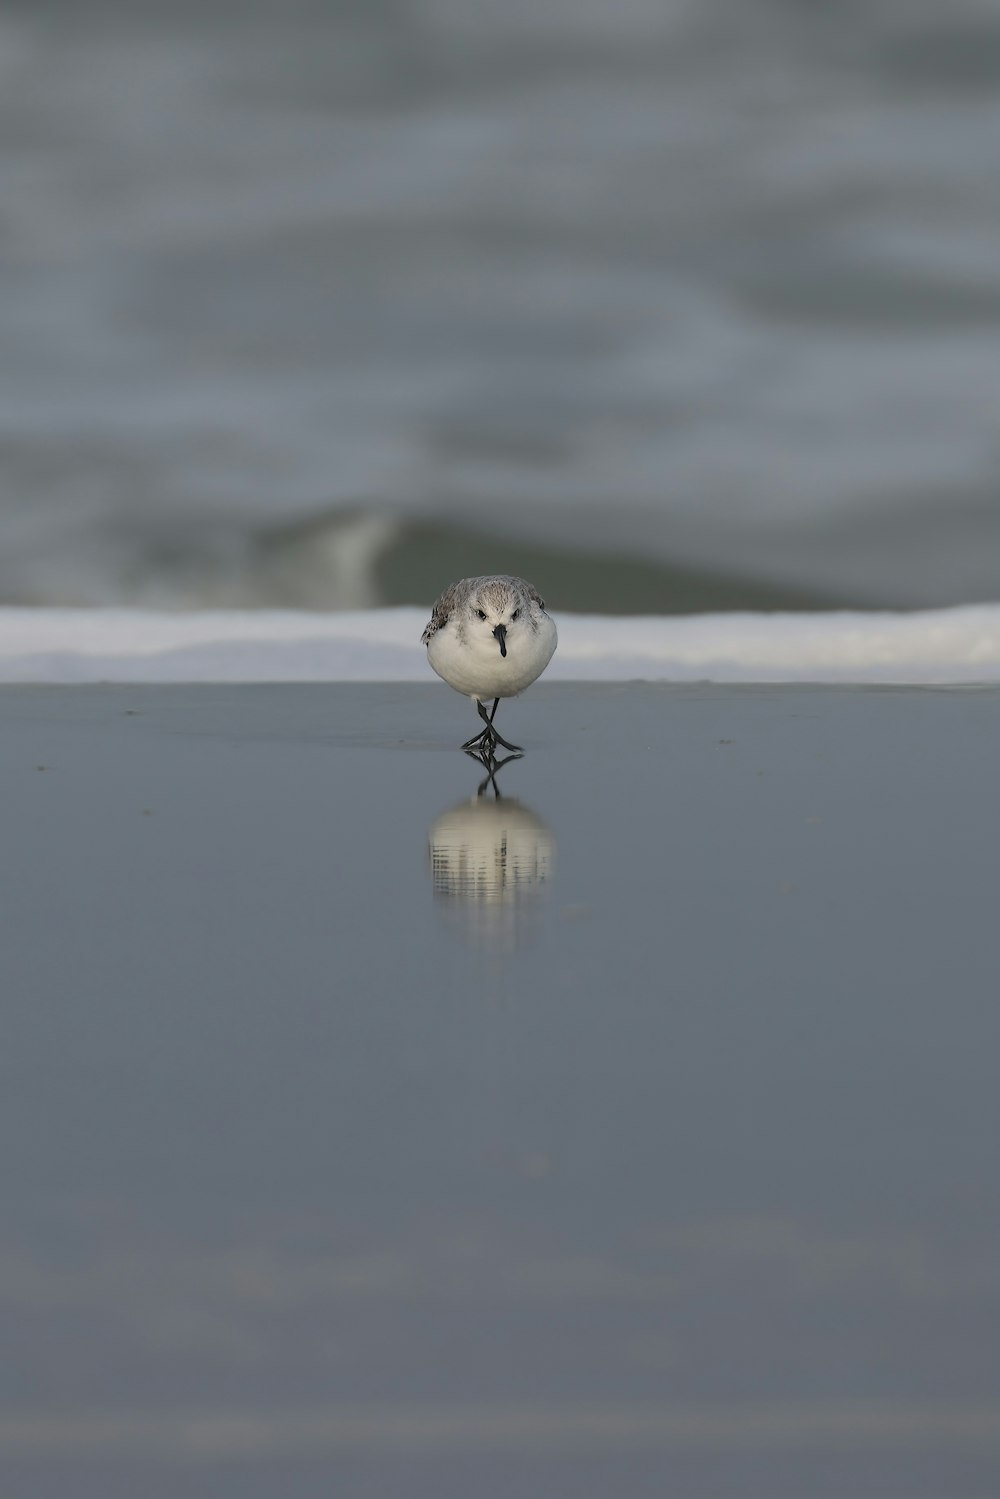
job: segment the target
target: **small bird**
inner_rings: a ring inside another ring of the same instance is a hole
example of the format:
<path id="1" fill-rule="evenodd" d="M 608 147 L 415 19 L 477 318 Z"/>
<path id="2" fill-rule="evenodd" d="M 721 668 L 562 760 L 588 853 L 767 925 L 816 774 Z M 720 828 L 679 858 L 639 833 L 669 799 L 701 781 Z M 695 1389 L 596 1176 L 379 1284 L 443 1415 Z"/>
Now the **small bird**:
<path id="1" fill-rule="evenodd" d="M 486 727 L 462 746 L 465 751 L 492 754 L 497 743 L 518 754 L 521 749 L 500 736 L 493 723 L 500 698 L 518 695 L 541 675 L 557 647 L 557 630 L 537 589 L 522 579 L 502 574 L 463 579 L 447 588 L 433 606 L 432 616 L 422 635 L 432 669 L 454 689 L 472 698 Z M 484 703 L 493 698 L 493 708 L 487 713 Z"/>

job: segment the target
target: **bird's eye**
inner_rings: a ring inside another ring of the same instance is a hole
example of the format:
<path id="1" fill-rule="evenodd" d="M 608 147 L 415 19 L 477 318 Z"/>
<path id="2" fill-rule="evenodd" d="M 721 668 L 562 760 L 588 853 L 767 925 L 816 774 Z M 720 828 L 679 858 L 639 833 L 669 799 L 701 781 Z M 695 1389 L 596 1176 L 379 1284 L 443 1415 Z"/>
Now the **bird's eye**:
<path id="1" fill-rule="evenodd" d="M 512 613 L 511 618 L 512 622 L 518 618 L 520 614 L 520 608 L 516 608 Z"/>
<path id="2" fill-rule="evenodd" d="M 476 610 L 477 617 L 481 620 L 485 621 L 486 617 L 485 613 L 481 608 Z"/>

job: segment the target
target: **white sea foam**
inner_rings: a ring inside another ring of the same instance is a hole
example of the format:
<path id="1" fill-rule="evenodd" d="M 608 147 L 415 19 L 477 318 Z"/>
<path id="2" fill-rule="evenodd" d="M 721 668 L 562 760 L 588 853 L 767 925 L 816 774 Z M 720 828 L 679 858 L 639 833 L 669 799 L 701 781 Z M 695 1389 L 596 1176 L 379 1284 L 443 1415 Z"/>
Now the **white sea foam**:
<path id="1" fill-rule="evenodd" d="M 707 680 L 737 682 L 979 683 L 1000 681 L 1000 605 L 981 605 L 914 613 L 730 614 L 672 617 L 573 616 L 556 611 L 560 643 L 545 680 Z M 419 639 L 428 611 L 406 608 L 326 614 L 298 612 L 212 612 L 167 614 L 126 610 L 0 609 L 0 682 L 84 683 L 90 682 L 435 681 Z"/>

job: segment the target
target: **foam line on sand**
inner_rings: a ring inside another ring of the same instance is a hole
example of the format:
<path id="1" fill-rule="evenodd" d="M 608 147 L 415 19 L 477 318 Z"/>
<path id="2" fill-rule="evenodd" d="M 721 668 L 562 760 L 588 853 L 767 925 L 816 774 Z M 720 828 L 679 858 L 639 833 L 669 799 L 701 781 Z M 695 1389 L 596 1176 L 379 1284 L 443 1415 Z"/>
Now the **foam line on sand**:
<path id="1" fill-rule="evenodd" d="M 984 683 L 1000 681 L 1000 605 L 977 605 L 908 613 L 723 614 L 664 617 L 614 617 L 556 614 L 561 644 L 546 674 L 546 680 L 709 680 L 721 682 Z M 433 681 L 419 638 L 428 610 L 404 608 L 324 614 L 264 611 L 168 613 L 112 609 L 0 609 L 0 683 L 347 681 Z"/>

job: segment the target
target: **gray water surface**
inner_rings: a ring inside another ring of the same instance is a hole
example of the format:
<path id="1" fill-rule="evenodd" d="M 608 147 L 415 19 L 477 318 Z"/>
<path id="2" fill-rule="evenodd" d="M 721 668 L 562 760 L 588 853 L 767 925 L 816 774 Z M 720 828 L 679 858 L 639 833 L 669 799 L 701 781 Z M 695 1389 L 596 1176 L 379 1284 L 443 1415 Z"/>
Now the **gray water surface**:
<path id="1" fill-rule="evenodd" d="M 5 1492 L 20 1495 L 402 1496 L 813 1495 L 984 1496 L 1000 1481 L 998 1054 L 996 923 L 1000 825 L 995 788 L 1000 691 L 552 685 L 502 706 L 498 724 L 528 750 L 478 799 L 479 767 L 454 749 L 477 726 L 468 704 L 436 686 L 3 688 L 0 745 L 4 809 L 0 1165 L 5 1192 L 0 1251 L 0 1467 Z"/>

